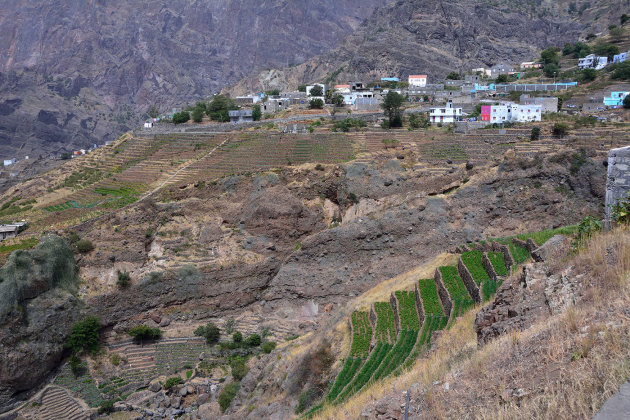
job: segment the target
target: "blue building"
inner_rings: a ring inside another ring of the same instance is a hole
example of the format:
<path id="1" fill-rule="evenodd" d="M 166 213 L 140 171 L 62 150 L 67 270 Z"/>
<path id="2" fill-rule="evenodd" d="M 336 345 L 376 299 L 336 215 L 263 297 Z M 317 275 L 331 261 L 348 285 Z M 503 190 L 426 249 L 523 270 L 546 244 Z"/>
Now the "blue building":
<path id="1" fill-rule="evenodd" d="M 604 100 L 604 105 L 605 105 L 612 108 L 618 108 L 623 106 L 623 102 L 625 98 L 630 92 L 611 92 L 611 96 L 609 97 L 605 97 Z"/>
<path id="2" fill-rule="evenodd" d="M 629 52 L 625 52 L 615 55 L 614 54 L 613 63 L 621 63 L 625 61 L 628 57 L 629 54 L 630 56 L 630 50 Z"/>
<path id="3" fill-rule="evenodd" d="M 381 78 L 381 82 L 399 82 L 399 78 L 395 77 L 383 77 L 385 78 Z"/>

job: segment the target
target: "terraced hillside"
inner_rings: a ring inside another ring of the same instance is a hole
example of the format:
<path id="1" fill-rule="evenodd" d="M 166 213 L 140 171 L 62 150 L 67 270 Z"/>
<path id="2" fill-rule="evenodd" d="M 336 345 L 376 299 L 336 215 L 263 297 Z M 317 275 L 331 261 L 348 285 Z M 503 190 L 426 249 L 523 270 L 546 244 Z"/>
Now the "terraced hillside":
<path id="1" fill-rule="evenodd" d="M 390 302 L 377 302 L 373 304 L 372 316 L 368 317 L 366 312 L 356 311 L 352 313 L 350 327 L 352 331 L 352 348 L 333 386 L 320 404 L 311 408 L 304 416 L 309 419 L 327 405 L 334 405 L 342 403 L 368 385 L 392 374 L 396 375 L 430 348 L 432 336 L 436 332 L 448 327 L 459 317 L 479 303 L 490 299 L 506 277 L 518 265 L 531 257 L 530 253 L 556 233 L 573 233 L 573 226 L 534 234 L 486 241 L 460 247 L 462 252 L 458 265 L 437 267 L 434 279 L 419 279 L 413 291 L 403 290 L 392 292 Z M 392 341 L 391 332 L 397 331 L 396 342 Z M 518 264 L 510 249 L 517 250 Z M 359 346 L 363 351 L 359 354 L 356 350 Z M 372 330 L 372 337 L 366 336 Z M 523 246 L 523 238 L 528 242 Z M 370 325 L 364 325 L 369 319 Z M 526 256 L 520 249 L 525 249 Z M 368 341 L 371 345 L 366 349 Z"/>

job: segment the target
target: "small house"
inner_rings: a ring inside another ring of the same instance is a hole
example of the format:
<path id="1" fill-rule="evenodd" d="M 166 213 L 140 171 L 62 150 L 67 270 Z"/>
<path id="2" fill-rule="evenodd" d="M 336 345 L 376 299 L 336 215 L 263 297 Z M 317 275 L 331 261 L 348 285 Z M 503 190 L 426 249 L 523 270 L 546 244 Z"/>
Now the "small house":
<path id="1" fill-rule="evenodd" d="M 462 108 L 455 108 L 450 100 L 444 107 L 431 108 L 430 115 L 430 123 L 452 123 L 459 120 L 462 115 Z"/>
<path id="2" fill-rule="evenodd" d="M 580 58 L 578 62 L 578 67 L 581 69 L 591 69 L 600 70 L 606 67 L 608 63 L 608 58 L 606 57 L 596 56 L 595 54 L 591 54 L 583 58 Z"/>
<path id="3" fill-rule="evenodd" d="M 623 102 L 626 97 L 630 92 L 622 92 L 619 91 L 615 92 L 611 92 L 611 93 L 610 97 L 604 97 L 603 101 L 604 105 L 613 108 L 619 108 L 623 106 Z"/>
<path id="4" fill-rule="evenodd" d="M 399 82 L 399 78 L 397 77 L 384 77 L 380 79 L 382 83 L 383 82 Z"/>
<path id="5" fill-rule="evenodd" d="M 251 109 L 244 109 L 242 110 L 232 110 L 228 111 L 231 123 L 236 123 L 253 122 L 253 113 Z"/>
<path id="6" fill-rule="evenodd" d="M 144 124 L 144 128 L 147 129 L 149 129 L 153 127 L 153 121 L 146 121 Z"/>
<path id="7" fill-rule="evenodd" d="M 0 225 L 0 241 L 9 238 L 14 238 L 28 225 L 24 222 L 20 222 L 18 223 Z"/>
<path id="8" fill-rule="evenodd" d="M 496 78 L 500 75 L 505 74 L 507 75 L 511 73 L 515 72 L 515 69 L 510 65 L 503 63 L 501 63 L 494 66 L 490 69 L 490 77 L 492 78 Z"/>
<path id="9" fill-rule="evenodd" d="M 307 96 L 311 96 L 311 90 L 316 86 L 320 86 L 322 90 L 322 96 L 325 96 L 326 88 L 327 87 L 323 84 L 313 84 L 315 85 L 310 85 L 306 87 L 306 90 Z"/>
<path id="10" fill-rule="evenodd" d="M 408 83 L 410 88 L 421 88 L 426 87 L 427 83 L 427 76 L 425 75 L 410 75 L 408 78 Z"/>
<path id="11" fill-rule="evenodd" d="M 17 159 L 15 158 L 11 158 L 13 159 L 5 159 L 4 161 L 4 165 L 5 167 L 10 166 L 17 163 Z"/>
<path id="12" fill-rule="evenodd" d="M 539 69 L 543 66 L 542 65 L 541 63 L 531 62 L 524 62 L 520 64 L 520 68 L 523 70 L 535 69 Z"/>
<path id="13" fill-rule="evenodd" d="M 630 51 L 626 52 L 624 52 L 613 56 L 613 63 L 621 63 L 626 61 L 630 55 Z"/>
<path id="14" fill-rule="evenodd" d="M 557 112 L 558 110 L 558 97 L 532 97 L 528 94 L 522 94 L 520 97 L 520 104 L 525 105 L 540 105 L 542 108 L 542 113 Z"/>
<path id="15" fill-rule="evenodd" d="M 335 85 L 334 88 L 335 91 L 342 94 L 346 93 L 350 93 L 351 89 L 349 84 L 345 84 L 343 85 Z"/>

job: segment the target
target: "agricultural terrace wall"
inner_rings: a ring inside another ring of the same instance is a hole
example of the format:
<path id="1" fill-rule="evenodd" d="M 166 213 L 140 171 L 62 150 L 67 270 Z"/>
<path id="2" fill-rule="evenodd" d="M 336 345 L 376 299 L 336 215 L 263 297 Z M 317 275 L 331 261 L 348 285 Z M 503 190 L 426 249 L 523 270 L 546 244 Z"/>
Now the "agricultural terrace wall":
<path id="1" fill-rule="evenodd" d="M 440 268 L 436 268 L 434 278 L 437 288 L 438 294 L 443 306 L 446 317 L 449 318 L 451 314 L 453 305 L 452 300 L 447 290 L 444 285 L 441 273 L 439 269 Z"/>
<path id="2" fill-rule="evenodd" d="M 616 204 L 619 200 L 628 198 L 630 190 L 630 146 L 626 147 L 610 150 L 608 156 L 608 163 L 606 189 L 605 202 L 605 210 L 606 220 L 609 224 L 612 214 L 612 206 Z"/>
<path id="3" fill-rule="evenodd" d="M 397 298 L 396 298 L 394 293 L 392 292 L 390 296 L 390 305 L 392 306 L 394 313 L 396 330 L 396 334 L 398 335 L 402 329 L 401 321 L 400 316 L 399 304 Z"/>
<path id="4" fill-rule="evenodd" d="M 487 257 L 487 252 L 484 252 L 482 258 L 482 262 L 481 260 L 482 265 L 490 277 L 492 281 L 497 281 L 497 277 L 498 277 L 494 268 L 488 256 Z"/>
<path id="5" fill-rule="evenodd" d="M 376 335 L 378 318 L 375 310 L 375 306 L 373 302 L 372 304 L 369 313 L 369 320 L 371 324 L 373 333 L 372 336 L 370 344 L 370 351 L 372 347 L 376 345 Z"/>
<path id="6" fill-rule="evenodd" d="M 426 316 L 424 312 L 424 308 L 419 289 L 418 282 L 417 283 L 416 281 L 414 290 L 415 292 L 415 300 L 416 308 L 419 319 L 419 325 L 422 327 L 424 324 Z"/>
<path id="7" fill-rule="evenodd" d="M 517 238 L 513 238 L 512 241 L 514 244 L 524 248 L 530 252 L 533 250 L 530 250 L 530 246 L 528 243 L 528 242 L 521 240 Z"/>
<path id="8" fill-rule="evenodd" d="M 496 252 L 500 252 L 503 254 L 504 260 L 508 273 L 511 273 L 512 267 L 516 264 L 511 254 L 507 245 L 498 243 L 493 241 L 492 251 Z"/>
<path id="9" fill-rule="evenodd" d="M 459 276 L 462 278 L 464 284 L 470 295 L 475 301 L 477 303 L 481 302 L 481 298 L 479 289 L 472 276 L 460 256 L 458 261 L 458 265 L 457 267 Z"/>

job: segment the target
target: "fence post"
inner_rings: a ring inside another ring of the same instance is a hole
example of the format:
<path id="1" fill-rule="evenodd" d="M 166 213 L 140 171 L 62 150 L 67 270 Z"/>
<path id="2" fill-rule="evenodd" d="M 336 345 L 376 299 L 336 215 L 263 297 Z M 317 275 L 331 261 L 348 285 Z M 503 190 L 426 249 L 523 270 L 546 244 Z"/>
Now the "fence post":
<path id="1" fill-rule="evenodd" d="M 405 407 L 404 420 L 408 420 L 408 415 L 410 400 L 410 391 L 408 388 L 406 395 L 406 403 Z"/>

